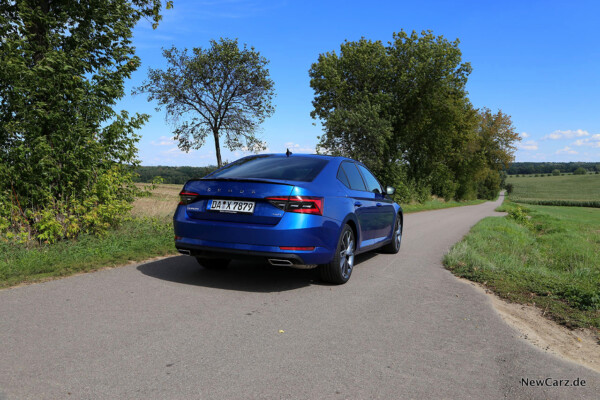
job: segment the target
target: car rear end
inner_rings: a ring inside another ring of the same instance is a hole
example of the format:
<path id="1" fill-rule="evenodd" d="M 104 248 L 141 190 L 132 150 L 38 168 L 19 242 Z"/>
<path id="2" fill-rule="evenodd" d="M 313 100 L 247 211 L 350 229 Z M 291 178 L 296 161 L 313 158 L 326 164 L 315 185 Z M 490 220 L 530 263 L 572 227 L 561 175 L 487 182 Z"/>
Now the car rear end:
<path id="1" fill-rule="evenodd" d="M 180 195 L 180 202 L 174 216 L 175 245 L 181 253 L 202 258 L 249 259 L 261 259 L 275 265 L 302 266 L 327 263 L 332 258 L 340 228 L 337 221 L 324 215 L 327 191 L 315 186 L 312 181 L 327 168 L 328 158 L 316 157 L 263 155 L 247 157 L 227 166 L 204 178 L 187 182 Z"/>

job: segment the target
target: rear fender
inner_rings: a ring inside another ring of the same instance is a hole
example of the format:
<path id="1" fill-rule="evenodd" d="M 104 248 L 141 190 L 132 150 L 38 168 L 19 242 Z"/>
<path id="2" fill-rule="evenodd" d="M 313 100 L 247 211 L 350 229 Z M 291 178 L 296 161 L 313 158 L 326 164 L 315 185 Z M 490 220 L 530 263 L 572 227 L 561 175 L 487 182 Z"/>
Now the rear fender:
<path id="1" fill-rule="evenodd" d="M 358 243 L 360 243 L 361 236 L 360 235 L 360 226 L 356 217 L 354 214 L 348 214 L 341 224 L 340 226 L 340 230 L 338 236 L 341 235 L 341 232 L 346 224 L 350 225 L 354 232 L 355 238 L 356 247 L 358 247 Z"/>

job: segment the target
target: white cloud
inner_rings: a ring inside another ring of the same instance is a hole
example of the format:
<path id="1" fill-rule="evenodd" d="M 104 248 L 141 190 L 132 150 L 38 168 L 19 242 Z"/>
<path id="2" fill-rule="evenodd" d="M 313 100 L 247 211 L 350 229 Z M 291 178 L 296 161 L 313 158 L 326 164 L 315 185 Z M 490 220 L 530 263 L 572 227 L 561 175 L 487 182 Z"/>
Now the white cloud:
<path id="1" fill-rule="evenodd" d="M 287 142 L 284 144 L 285 148 L 290 150 L 291 152 L 296 153 L 308 153 L 312 154 L 315 153 L 315 149 L 306 145 L 301 145 L 297 143 L 291 142 Z"/>
<path id="2" fill-rule="evenodd" d="M 527 133 L 526 132 L 522 132 L 521 134 L 522 138 L 528 138 L 530 135 Z"/>
<path id="3" fill-rule="evenodd" d="M 162 154 L 175 154 L 181 152 L 183 152 L 177 147 L 173 147 L 166 150 L 159 152 Z"/>
<path id="4" fill-rule="evenodd" d="M 580 139 L 579 139 L 572 143 L 572 145 L 576 146 L 595 147 L 599 147 L 600 149 L 600 134 L 595 134 L 588 138 Z"/>
<path id="5" fill-rule="evenodd" d="M 574 150 L 573 150 L 569 147 L 567 146 L 563 148 L 556 151 L 556 154 L 566 153 L 567 154 L 578 154 L 578 152 Z"/>
<path id="6" fill-rule="evenodd" d="M 572 139 L 570 138 L 589 136 L 589 132 L 584 130 L 579 129 L 577 130 L 557 130 L 544 137 L 543 139 L 550 139 L 554 140 L 565 139 Z"/>
<path id="7" fill-rule="evenodd" d="M 151 144 L 157 146 L 171 146 L 175 144 L 176 143 L 174 139 L 166 136 L 162 136 L 157 140 L 159 141 L 151 141 Z"/>
<path id="8" fill-rule="evenodd" d="M 529 140 L 518 145 L 519 149 L 524 150 L 530 150 L 528 151 L 536 150 L 538 149 L 538 145 L 536 141 L 534 140 Z"/>

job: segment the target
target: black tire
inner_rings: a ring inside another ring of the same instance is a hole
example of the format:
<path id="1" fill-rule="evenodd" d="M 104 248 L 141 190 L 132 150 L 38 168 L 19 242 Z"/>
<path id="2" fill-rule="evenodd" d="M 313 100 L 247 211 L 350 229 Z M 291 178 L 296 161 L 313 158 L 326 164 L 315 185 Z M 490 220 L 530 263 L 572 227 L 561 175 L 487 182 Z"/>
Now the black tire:
<path id="1" fill-rule="evenodd" d="M 354 232 L 349 225 L 345 225 L 340 236 L 335 254 L 331 262 L 327 264 L 323 264 L 319 266 L 321 277 L 324 281 L 335 284 L 344 284 L 349 280 L 354 266 L 354 255 L 356 248 L 356 241 Z"/>
<path id="2" fill-rule="evenodd" d="M 382 252 L 390 254 L 397 254 L 400 250 L 402 238 L 402 223 L 400 215 L 397 215 L 392 236 L 392 241 L 388 244 L 382 247 Z"/>
<path id="3" fill-rule="evenodd" d="M 196 257 L 196 259 L 200 265 L 206 269 L 215 270 L 221 270 L 227 268 L 227 267 L 231 260 L 227 259 L 213 258 L 208 258 Z"/>

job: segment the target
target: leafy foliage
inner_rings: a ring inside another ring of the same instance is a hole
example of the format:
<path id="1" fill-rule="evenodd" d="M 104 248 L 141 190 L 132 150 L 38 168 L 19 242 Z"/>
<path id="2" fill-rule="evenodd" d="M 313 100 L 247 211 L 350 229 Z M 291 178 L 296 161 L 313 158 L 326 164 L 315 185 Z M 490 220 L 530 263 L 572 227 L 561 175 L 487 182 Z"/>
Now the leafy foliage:
<path id="1" fill-rule="evenodd" d="M 315 92 L 311 116 L 323 122 L 324 133 L 320 139 L 319 147 L 326 152 L 358 159 L 366 164 L 384 183 L 396 185 L 400 200 L 424 200 L 432 194 L 448 199 L 495 198 L 501 185 L 500 173 L 513 158 L 514 142 L 519 139 L 508 116 L 500 111 L 494 115 L 489 109 L 475 110 L 468 99 L 465 87 L 471 68 L 469 63 L 463 63 L 458 40 L 450 42 L 442 36 L 434 36 L 430 31 L 408 34 L 402 31 L 393 35 L 393 40 L 386 46 L 380 42 L 362 39 L 356 42 L 343 42 L 339 55 L 334 52 L 321 54 L 310 70 L 311 86 Z"/>
<path id="2" fill-rule="evenodd" d="M 234 150 L 244 147 L 253 151 L 261 150 L 267 147 L 256 137 L 256 131 L 259 125 L 275 111 L 270 102 L 274 94 L 273 81 L 269 78 L 268 61 L 253 48 L 239 48 L 237 40 L 225 39 L 221 38 L 218 42 L 211 39 L 211 47 L 207 49 L 194 48 L 191 55 L 186 49 L 180 50 L 174 47 L 162 51 L 169 67 L 165 70 L 149 68 L 148 79 L 133 93 L 148 93 L 148 101 L 157 100 L 157 111 L 165 107 L 168 119 L 175 125 L 174 136 L 179 142 L 179 147 L 184 150 L 201 149 L 210 133 L 214 140 L 218 167 L 222 166 L 220 147 L 220 141 L 223 136 L 227 149 Z"/>
<path id="3" fill-rule="evenodd" d="M 83 2 L 63 0 L 9 0 L 0 3 L 0 232 L 15 235 L 22 241 L 35 238 L 44 241 L 53 241 L 63 237 L 75 237 L 81 230 L 100 232 L 122 220 L 135 191 L 132 181 L 133 171 L 129 166 L 137 164 L 135 143 L 139 140 L 134 132 L 148 119 L 147 115 L 129 116 L 126 111 L 117 112 L 112 108 L 124 94 L 124 82 L 140 64 L 131 43 L 132 31 L 139 18 L 150 18 L 156 25 L 160 19 L 161 0 L 94 0 Z M 168 9 L 173 2 L 166 2 Z"/>
<path id="4" fill-rule="evenodd" d="M 510 195 L 512 192 L 514 188 L 514 185 L 512 183 L 508 183 L 504 185 L 505 190 L 506 188 L 506 193 Z"/>

